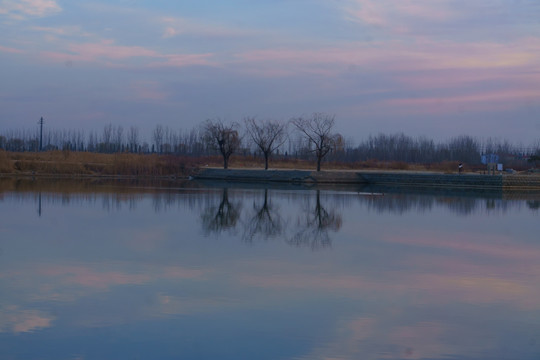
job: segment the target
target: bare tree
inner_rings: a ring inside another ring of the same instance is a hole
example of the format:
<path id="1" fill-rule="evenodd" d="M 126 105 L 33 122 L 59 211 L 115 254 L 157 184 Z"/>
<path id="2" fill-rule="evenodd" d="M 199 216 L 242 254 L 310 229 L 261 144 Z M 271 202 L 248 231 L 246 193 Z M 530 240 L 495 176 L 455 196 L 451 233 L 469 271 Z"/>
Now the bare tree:
<path id="1" fill-rule="evenodd" d="M 155 128 L 153 132 L 153 138 L 155 145 L 155 150 L 160 153 L 162 152 L 162 146 L 164 138 L 164 130 L 162 125 L 158 124 Z"/>
<path id="2" fill-rule="evenodd" d="M 238 131 L 239 123 L 225 124 L 220 118 L 215 120 L 207 120 L 203 127 L 205 143 L 220 152 L 223 157 L 224 163 L 224 169 L 228 169 L 229 157 L 240 147 L 241 139 Z"/>
<path id="3" fill-rule="evenodd" d="M 132 152 L 137 152 L 138 145 L 139 141 L 139 130 L 138 128 L 134 126 L 130 126 L 129 130 L 128 131 L 128 141 L 131 153 Z"/>
<path id="4" fill-rule="evenodd" d="M 98 136 L 97 135 L 94 131 L 90 131 L 88 140 L 87 145 L 87 150 L 90 152 L 95 152 L 97 149 L 97 140 Z"/>
<path id="5" fill-rule="evenodd" d="M 110 123 L 104 127 L 102 137 L 102 141 L 100 145 L 100 151 L 109 153 L 112 152 L 112 147 L 113 133 L 114 129 L 112 125 Z"/>
<path id="6" fill-rule="evenodd" d="M 114 151 L 118 152 L 121 151 L 124 135 L 124 131 L 123 127 L 119 125 L 116 129 L 115 133 L 114 146 Z"/>
<path id="7" fill-rule="evenodd" d="M 301 117 L 292 119 L 291 122 L 302 134 L 309 144 L 314 147 L 311 151 L 315 153 L 317 160 L 317 171 L 320 171 L 321 163 L 322 159 L 334 148 L 338 139 L 337 135 L 332 133 L 335 122 L 335 116 L 322 113 L 314 113 L 311 117 L 307 118 Z"/>
<path id="8" fill-rule="evenodd" d="M 268 120 L 258 121 L 254 118 L 245 118 L 244 120 L 247 131 L 253 142 L 261 151 L 263 153 L 265 160 L 265 170 L 268 170 L 268 163 L 270 155 L 282 145 L 286 139 L 286 130 L 287 124 L 277 121 Z"/>

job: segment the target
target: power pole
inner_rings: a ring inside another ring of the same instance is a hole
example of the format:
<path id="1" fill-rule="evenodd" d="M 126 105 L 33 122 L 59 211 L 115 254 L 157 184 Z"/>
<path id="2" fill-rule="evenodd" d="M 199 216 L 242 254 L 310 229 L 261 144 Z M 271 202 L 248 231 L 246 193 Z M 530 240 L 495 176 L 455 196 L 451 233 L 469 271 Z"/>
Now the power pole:
<path id="1" fill-rule="evenodd" d="M 40 126 L 40 135 L 39 150 L 41 153 L 42 149 L 42 141 L 43 127 L 44 121 L 42 116 L 40 120 L 38 123 Z"/>

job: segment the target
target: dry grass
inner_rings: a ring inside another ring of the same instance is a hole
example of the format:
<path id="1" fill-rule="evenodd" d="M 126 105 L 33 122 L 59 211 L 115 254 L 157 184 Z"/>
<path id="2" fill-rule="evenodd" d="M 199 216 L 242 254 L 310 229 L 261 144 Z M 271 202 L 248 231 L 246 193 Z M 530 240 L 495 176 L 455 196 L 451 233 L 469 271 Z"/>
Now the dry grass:
<path id="1" fill-rule="evenodd" d="M 10 155 L 3 150 L 0 150 L 0 173 L 10 173 L 14 171 L 13 163 L 9 156 Z"/>
<path id="2" fill-rule="evenodd" d="M 127 153 L 109 154 L 104 154 L 81 152 L 51 151 L 52 152 L 33 153 L 29 152 L 23 153 L 0 153 L 0 173 L 7 173 L 49 175 L 112 175 L 135 176 L 186 176 L 200 165 L 201 159 L 194 159 L 185 157 L 151 154 L 131 154 Z"/>
<path id="3" fill-rule="evenodd" d="M 324 170 L 393 170 L 429 171 L 449 173 L 457 173 L 459 162 L 456 161 L 427 164 L 421 164 L 393 161 L 366 160 L 368 161 L 344 162 L 329 162 L 323 161 L 320 169 Z M 270 158 L 269 169 L 290 169 L 315 170 L 316 166 L 316 162 L 307 160 L 293 158 L 283 159 L 274 159 Z M 264 159 L 258 157 L 233 155 L 230 159 L 229 166 L 233 168 L 261 169 L 264 168 Z M 223 161 L 221 157 L 216 156 L 214 157 L 208 157 L 200 163 L 212 167 L 223 167 Z M 472 166 L 465 164 L 464 172 L 477 172 L 483 170 L 484 166 Z"/>
<path id="4" fill-rule="evenodd" d="M 43 175 L 64 175 L 99 176 L 103 175 L 120 176 L 171 176 L 184 177 L 194 173 L 198 167 L 223 167 L 222 157 L 218 156 L 201 157 L 195 158 L 170 155 L 121 153 L 113 154 L 62 151 L 13 153 L 0 151 L 0 173 L 30 174 Z M 457 173 L 458 162 L 446 162 L 431 164 L 411 164 L 404 162 L 384 162 L 376 160 L 357 162 L 323 162 L 321 170 L 394 170 L 435 171 L 449 173 Z M 316 166 L 315 161 L 310 161 L 293 158 L 282 159 L 271 159 L 269 165 L 271 169 L 295 169 L 314 170 Z M 230 159 L 230 168 L 260 169 L 264 167 L 264 160 L 258 157 L 250 156 L 233 155 Z M 484 168 L 465 165 L 465 172 L 480 171 Z"/>
<path id="5" fill-rule="evenodd" d="M 367 161 L 345 162 L 323 162 L 321 166 L 321 170 L 399 170 L 422 171 L 433 171 L 449 173 L 456 173 L 458 168 L 458 162 L 447 162 L 428 164 L 419 164 L 396 161 L 365 160 Z M 271 159 L 269 165 L 270 169 L 292 169 L 313 170 L 317 167 L 315 161 L 311 161 L 292 158 L 287 159 Z M 259 158 L 251 157 L 236 157 L 232 156 L 230 163 L 230 167 L 235 168 L 264 168 L 264 160 Z M 220 167 L 223 165 L 221 159 L 217 157 L 208 166 Z M 477 167 L 465 166 L 467 171 L 478 171 Z"/>

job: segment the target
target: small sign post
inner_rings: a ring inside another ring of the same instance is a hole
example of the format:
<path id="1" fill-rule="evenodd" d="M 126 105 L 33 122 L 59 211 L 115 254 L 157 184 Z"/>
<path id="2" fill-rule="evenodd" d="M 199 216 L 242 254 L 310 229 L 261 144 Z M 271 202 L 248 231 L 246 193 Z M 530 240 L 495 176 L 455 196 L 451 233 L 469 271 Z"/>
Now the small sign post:
<path id="1" fill-rule="evenodd" d="M 497 164 L 495 163 L 488 163 L 487 166 L 488 175 L 495 175 L 496 170 L 497 166 Z"/>

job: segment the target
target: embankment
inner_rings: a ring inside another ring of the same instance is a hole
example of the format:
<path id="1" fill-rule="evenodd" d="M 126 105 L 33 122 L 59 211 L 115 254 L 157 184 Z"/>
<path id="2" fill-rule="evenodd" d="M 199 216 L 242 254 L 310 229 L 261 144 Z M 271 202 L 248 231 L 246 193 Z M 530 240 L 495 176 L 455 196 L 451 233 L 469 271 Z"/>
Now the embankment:
<path id="1" fill-rule="evenodd" d="M 240 182 L 272 182 L 314 184 L 352 184 L 378 186 L 407 187 L 452 188 L 476 189 L 483 190 L 489 189 L 498 190 L 540 190 L 540 175 L 519 175 L 515 174 L 493 175 L 469 174 L 449 174 L 429 172 L 351 171 L 323 171 L 319 172 L 304 170 L 267 170 L 221 169 L 209 168 L 203 169 L 194 176 L 195 179 L 208 180 L 216 180 Z"/>

